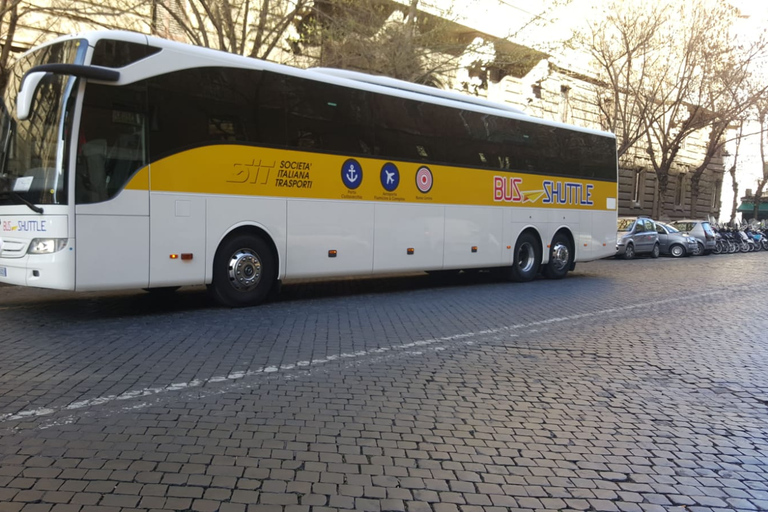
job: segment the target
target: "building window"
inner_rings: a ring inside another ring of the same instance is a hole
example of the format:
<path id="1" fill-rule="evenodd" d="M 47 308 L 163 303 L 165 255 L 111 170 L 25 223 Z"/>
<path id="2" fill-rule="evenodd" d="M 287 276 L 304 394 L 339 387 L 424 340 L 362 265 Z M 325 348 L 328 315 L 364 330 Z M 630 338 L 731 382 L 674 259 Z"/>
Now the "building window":
<path id="1" fill-rule="evenodd" d="M 675 200 L 674 202 L 675 206 L 680 208 L 683 207 L 686 194 L 686 185 L 685 174 L 679 174 L 676 179 Z"/>
<path id="2" fill-rule="evenodd" d="M 570 114 L 570 92 L 571 88 L 567 85 L 561 85 L 560 89 L 561 93 L 560 103 L 559 107 L 560 121 L 565 123 L 569 122 Z"/>
<path id="3" fill-rule="evenodd" d="M 713 209 L 718 209 L 720 205 L 720 201 L 722 190 L 722 180 L 717 180 L 714 184 L 713 188 L 711 205 Z"/>
<path id="4" fill-rule="evenodd" d="M 636 171 L 635 176 L 633 187 L 633 192 L 632 201 L 635 206 L 642 206 L 643 193 L 645 186 L 645 174 L 646 174 L 644 170 Z"/>

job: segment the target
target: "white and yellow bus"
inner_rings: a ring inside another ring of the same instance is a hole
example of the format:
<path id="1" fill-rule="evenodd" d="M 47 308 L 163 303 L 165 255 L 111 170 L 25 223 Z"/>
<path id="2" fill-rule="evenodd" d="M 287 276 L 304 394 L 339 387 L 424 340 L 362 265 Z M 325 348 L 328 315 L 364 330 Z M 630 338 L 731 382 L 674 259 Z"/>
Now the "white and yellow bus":
<path id="1" fill-rule="evenodd" d="M 11 70 L 0 119 L 0 283 L 68 290 L 164 289 L 205 284 L 220 303 L 231 306 L 258 305 L 279 282 L 294 279 L 501 267 L 511 280 L 529 281 L 539 273 L 560 279 L 579 262 L 614 255 L 618 168 L 614 135 L 533 118 L 510 106 L 381 77 L 330 69 L 302 70 L 128 32 L 99 31 L 64 37 L 25 53 Z"/>

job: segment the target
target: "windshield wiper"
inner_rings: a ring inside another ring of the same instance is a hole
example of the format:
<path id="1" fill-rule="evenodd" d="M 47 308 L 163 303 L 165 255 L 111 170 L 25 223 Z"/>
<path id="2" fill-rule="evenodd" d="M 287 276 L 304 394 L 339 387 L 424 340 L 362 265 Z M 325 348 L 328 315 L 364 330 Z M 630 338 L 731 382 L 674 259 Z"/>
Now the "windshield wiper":
<path id="1" fill-rule="evenodd" d="M 36 213 L 43 214 L 44 212 L 43 208 L 37 206 L 24 198 L 18 193 L 12 190 L 10 182 L 10 178 L 6 175 L 0 175 L 0 197 L 9 197 L 17 202 L 24 204 Z"/>

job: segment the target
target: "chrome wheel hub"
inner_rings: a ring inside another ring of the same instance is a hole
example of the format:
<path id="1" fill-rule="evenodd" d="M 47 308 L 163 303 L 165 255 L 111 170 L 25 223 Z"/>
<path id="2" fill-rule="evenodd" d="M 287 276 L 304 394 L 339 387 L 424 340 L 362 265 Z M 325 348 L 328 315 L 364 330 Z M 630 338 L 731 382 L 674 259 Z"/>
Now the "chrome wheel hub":
<path id="1" fill-rule="evenodd" d="M 570 259 L 570 252 L 568 246 L 562 243 L 556 243 L 552 248 L 551 255 L 551 259 L 550 263 L 557 271 L 561 271 L 565 269 L 569 263 Z"/>
<path id="2" fill-rule="evenodd" d="M 533 246 L 529 243 L 523 243 L 518 249 L 516 256 L 516 264 L 523 274 L 531 271 L 535 263 L 535 252 Z"/>
<path id="3" fill-rule="evenodd" d="M 257 254 L 253 251 L 249 249 L 240 249 L 231 256 L 228 267 L 228 276 L 231 284 L 237 291 L 248 291 L 256 287 L 260 280 L 261 276 L 262 264 Z"/>

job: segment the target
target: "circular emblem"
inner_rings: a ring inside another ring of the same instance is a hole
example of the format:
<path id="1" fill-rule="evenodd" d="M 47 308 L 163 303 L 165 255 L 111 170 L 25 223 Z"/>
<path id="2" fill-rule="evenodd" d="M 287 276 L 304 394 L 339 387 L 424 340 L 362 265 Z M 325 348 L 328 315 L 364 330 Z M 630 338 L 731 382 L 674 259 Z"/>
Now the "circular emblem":
<path id="1" fill-rule="evenodd" d="M 417 171 L 416 176 L 416 184 L 418 189 L 423 193 L 428 193 L 431 189 L 433 185 L 433 176 L 431 170 L 425 166 L 423 166 Z"/>
<path id="2" fill-rule="evenodd" d="M 381 183 L 385 190 L 392 192 L 399 186 L 399 180 L 400 178 L 399 171 L 395 164 L 391 163 L 387 163 L 382 167 L 380 177 Z"/>
<path id="3" fill-rule="evenodd" d="M 343 163 L 341 171 L 342 180 L 346 187 L 350 189 L 357 189 L 361 183 L 363 178 L 361 165 L 355 159 L 349 159 Z"/>

